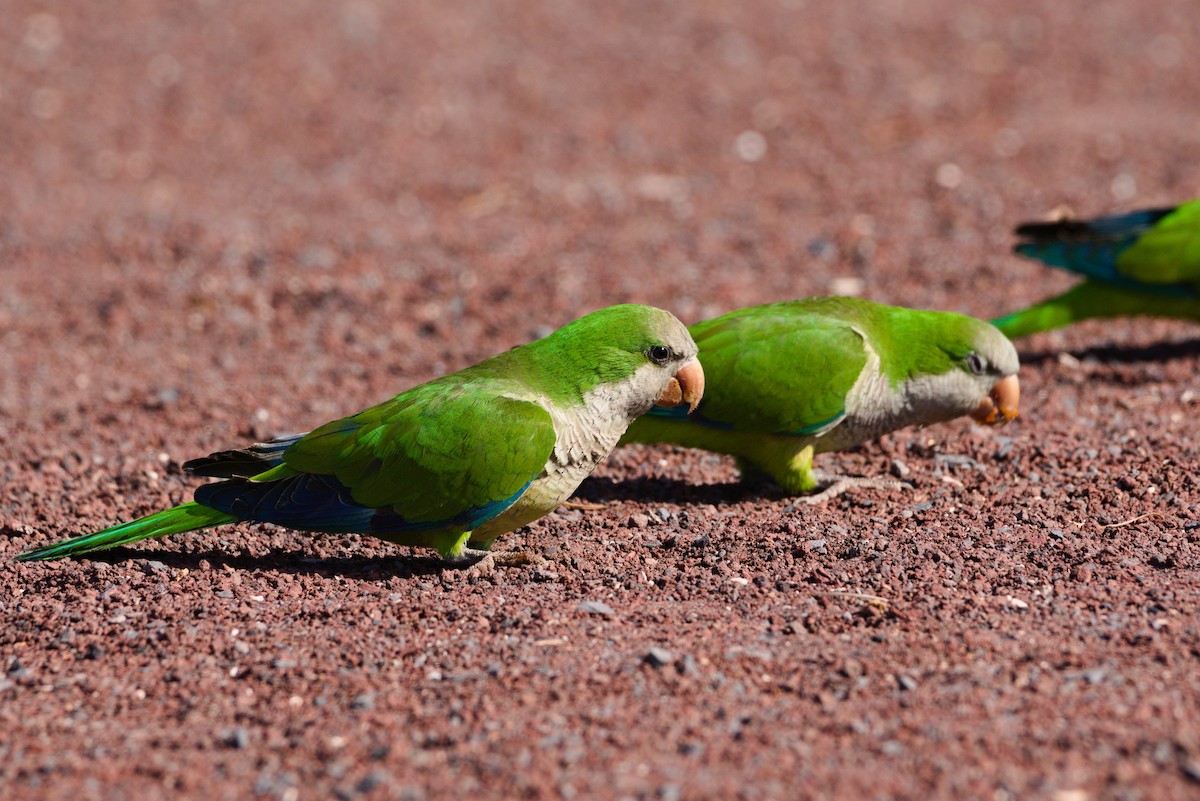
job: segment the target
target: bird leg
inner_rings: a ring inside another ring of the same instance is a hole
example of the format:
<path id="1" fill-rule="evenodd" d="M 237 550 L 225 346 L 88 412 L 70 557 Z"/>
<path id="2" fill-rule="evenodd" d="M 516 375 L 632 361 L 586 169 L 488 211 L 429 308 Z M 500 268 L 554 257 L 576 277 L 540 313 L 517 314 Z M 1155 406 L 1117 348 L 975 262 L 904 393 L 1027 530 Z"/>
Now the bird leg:
<path id="1" fill-rule="evenodd" d="M 812 470 L 812 476 L 816 483 L 815 488 L 822 488 L 815 494 L 806 496 L 800 499 L 804 503 L 811 505 L 819 504 L 837 497 L 852 489 L 864 488 L 875 489 L 912 489 L 912 484 L 892 478 L 882 477 L 862 477 L 833 474 L 822 470 Z"/>
<path id="2" fill-rule="evenodd" d="M 567 500 L 560 505 L 560 508 L 584 511 L 602 511 L 607 507 L 603 504 L 583 501 Z"/>
<path id="3" fill-rule="evenodd" d="M 523 550 L 495 552 L 488 550 L 467 547 L 463 547 L 460 553 L 447 561 L 453 568 L 465 568 L 475 571 L 480 575 L 493 575 L 497 567 L 542 566 L 547 565 L 548 561 L 539 555 Z"/>

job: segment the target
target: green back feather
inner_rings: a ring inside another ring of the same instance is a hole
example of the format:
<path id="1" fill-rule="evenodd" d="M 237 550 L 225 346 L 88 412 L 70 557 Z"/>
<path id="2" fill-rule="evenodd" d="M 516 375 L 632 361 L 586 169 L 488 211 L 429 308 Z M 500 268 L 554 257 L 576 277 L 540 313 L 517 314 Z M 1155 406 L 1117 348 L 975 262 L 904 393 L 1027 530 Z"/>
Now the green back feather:
<path id="1" fill-rule="evenodd" d="M 1193 200 L 1181 205 L 1158 222 L 1118 256 L 1117 267 L 1121 274 L 1151 284 L 1189 283 L 1200 284 L 1200 200 Z"/>
<path id="2" fill-rule="evenodd" d="M 449 377 L 415 388 L 387 402 L 311 431 L 285 452 L 283 465 L 255 478 L 267 480 L 301 472 L 332 475 L 349 488 L 355 501 L 367 507 L 390 507 L 411 523 L 451 519 L 467 508 L 484 506 L 511 497 L 540 474 L 556 442 L 555 428 L 548 412 L 539 404 L 502 395 L 507 390 L 516 394 L 525 392 L 496 378 L 477 377 L 467 386 Z"/>
<path id="3" fill-rule="evenodd" d="M 634 423 L 625 441 L 677 440 L 679 433 L 664 437 L 664 432 L 680 432 L 677 422 L 695 428 L 709 424 L 737 432 L 804 435 L 823 431 L 845 413 L 847 397 L 869 361 L 864 341 L 879 355 L 881 372 L 896 389 L 908 378 L 962 369 L 965 358 L 977 345 L 988 324 L 964 315 L 887 306 L 856 298 L 817 297 L 741 309 L 691 326 L 707 378 L 705 396 L 694 416 L 686 421 L 662 420 L 649 416 Z"/>
<path id="4" fill-rule="evenodd" d="M 860 338 L 850 322 L 834 315 L 834 304 L 793 301 L 744 309 L 689 327 L 700 349 L 700 359 L 707 376 L 705 397 L 698 411 L 704 420 L 727 425 L 736 431 L 798 431 L 821 425 L 843 413 L 845 397 L 861 372 L 867 357 Z"/>
<path id="5" fill-rule="evenodd" d="M 583 404 L 585 394 L 604 384 L 625 379 L 646 363 L 645 350 L 681 327 L 672 315 L 650 307 L 628 305 L 605 308 L 567 325 L 545 338 L 513 349 L 454 374 L 414 388 L 390 400 L 345 419 L 329 423 L 302 437 L 284 453 L 283 464 L 254 478 L 261 482 L 302 472 L 332 475 L 349 488 L 356 503 L 371 507 L 390 507 L 411 523 L 451 519 L 466 508 L 483 507 L 512 497 L 542 472 L 557 439 L 553 420 L 540 401 L 548 400 L 564 412 Z"/>

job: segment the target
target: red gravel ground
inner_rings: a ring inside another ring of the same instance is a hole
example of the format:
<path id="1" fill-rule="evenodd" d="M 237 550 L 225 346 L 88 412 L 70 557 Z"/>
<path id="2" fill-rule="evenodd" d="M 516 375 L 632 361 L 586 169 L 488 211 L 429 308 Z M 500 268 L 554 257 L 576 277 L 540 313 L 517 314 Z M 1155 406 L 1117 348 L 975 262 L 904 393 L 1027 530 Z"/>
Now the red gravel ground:
<path id="1" fill-rule="evenodd" d="M 900 433 L 822 466 L 859 473 L 910 472 L 912 492 L 861 492 L 816 509 L 735 481 L 729 460 L 696 452 L 621 450 L 579 492 L 600 511 L 563 510 L 498 543 L 542 553 L 552 565 L 476 578 L 368 538 L 304 536 L 268 526 L 233 526 L 60 564 L 10 564 L 21 549 L 106 526 L 190 497 L 180 462 L 222 447 L 317 424 L 541 334 L 593 308 L 623 301 L 657 303 L 690 322 L 739 306 L 855 288 L 875 300 L 993 315 L 1067 287 L 1071 279 L 1009 255 L 1011 225 L 1066 204 L 1082 215 L 1182 200 L 1200 194 L 1200 27 L 1190 0 L 1091 2 L 509 2 L 130 0 L 52 3 L 6 0 L 0 7 L 0 778 L 4 799 L 929 799 L 1179 799 L 1200 797 L 1200 327 L 1148 320 L 1088 324 L 1023 342 L 1024 417 L 999 432 L 959 423 Z"/>

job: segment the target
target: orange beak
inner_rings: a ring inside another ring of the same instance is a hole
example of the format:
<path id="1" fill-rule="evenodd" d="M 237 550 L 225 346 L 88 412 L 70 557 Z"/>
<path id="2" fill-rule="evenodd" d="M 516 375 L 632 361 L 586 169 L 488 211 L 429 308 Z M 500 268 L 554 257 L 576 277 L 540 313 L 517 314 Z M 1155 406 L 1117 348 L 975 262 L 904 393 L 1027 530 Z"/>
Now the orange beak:
<path id="1" fill-rule="evenodd" d="M 689 413 L 693 412 L 703 397 L 704 383 L 704 374 L 700 362 L 694 358 L 682 365 L 664 389 L 657 400 L 656 405 L 667 407 L 675 407 L 684 403 L 688 404 Z"/>
<path id="2" fill-rule="evenodd" d="M 1018 411 L 1020 392 L 1019 382 L 1016 375 L 1009 375 L 997 381 L 989 394 L 970 415 L 973 419 L 982 424 L 991 425 L 1008 422 L 1018 416 Z"/>

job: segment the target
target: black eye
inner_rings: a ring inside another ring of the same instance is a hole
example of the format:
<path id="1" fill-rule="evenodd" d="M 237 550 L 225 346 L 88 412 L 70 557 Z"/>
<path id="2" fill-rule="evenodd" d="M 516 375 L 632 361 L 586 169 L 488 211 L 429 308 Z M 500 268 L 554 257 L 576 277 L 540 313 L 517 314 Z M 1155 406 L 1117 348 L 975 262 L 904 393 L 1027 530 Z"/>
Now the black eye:
<path id="1" fill-rule="evenodd" d="M 668 362 L 671 357 L 671 350 L 667 346 L 661 345 L 653 345 L 647 351 L 648 358 L 654 363 L 658 365 L 662 365 Z"/>
<path id="2" fill-rule="evenodd" d="M 986 361 L 976 353 L 972 352 L 966 358 L 966 363 L 971 372 L 976 375 L 982 375 L 986 368 Z"/>

